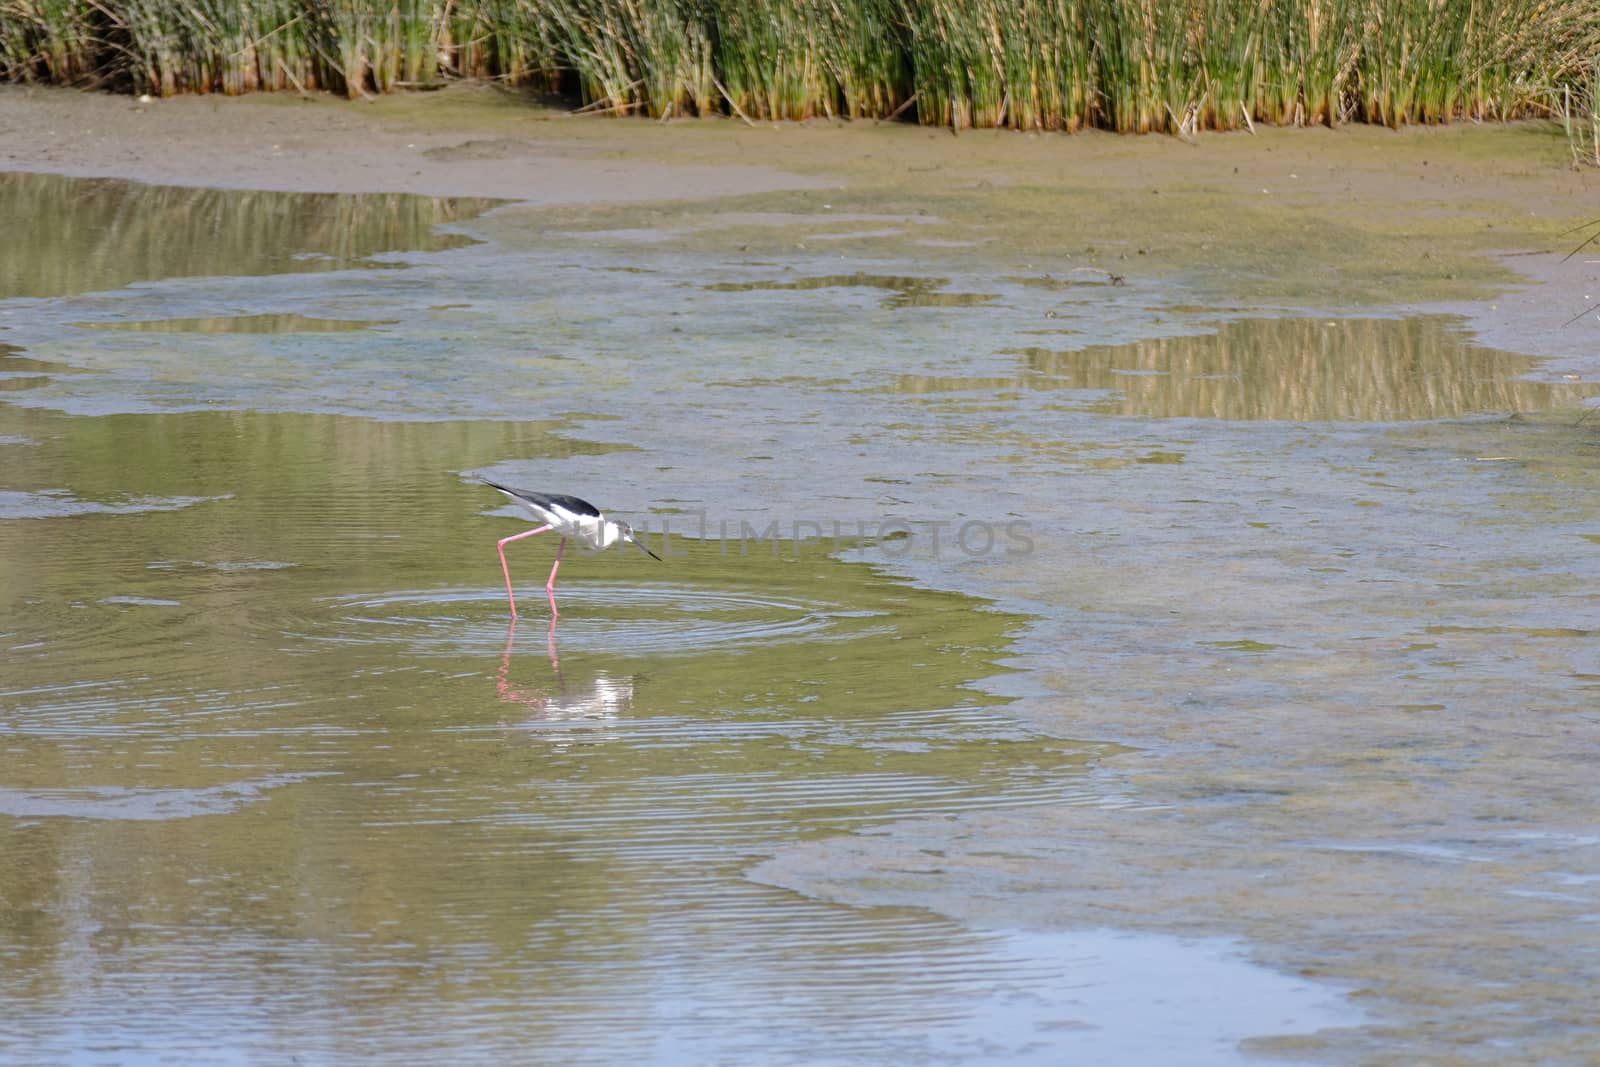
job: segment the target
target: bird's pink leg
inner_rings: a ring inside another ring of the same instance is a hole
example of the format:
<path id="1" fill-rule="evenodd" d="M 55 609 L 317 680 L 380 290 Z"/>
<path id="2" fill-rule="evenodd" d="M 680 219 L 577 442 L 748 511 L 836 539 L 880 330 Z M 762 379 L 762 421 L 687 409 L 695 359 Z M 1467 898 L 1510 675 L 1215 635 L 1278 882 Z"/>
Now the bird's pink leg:
<path id="1" fill-rule="evenodd" d="M 527 531 L 497 541 L 497 548 L 502 564 L 510 606 L 512 619 L 517 619 L 517 613 L 509 570 L 504 554 L 504 546 L 510 543 L 545 532 L 553 528 L 549 524 L 539 528 Z"/>
<path id="2" fill-rule="evenodd" d="M 563 537 L 556 556 L 547 584 L 547 594 L 552 612 L 552 623 L 559 614 L 553 592 L 556 576 L 567 539 Z"/>

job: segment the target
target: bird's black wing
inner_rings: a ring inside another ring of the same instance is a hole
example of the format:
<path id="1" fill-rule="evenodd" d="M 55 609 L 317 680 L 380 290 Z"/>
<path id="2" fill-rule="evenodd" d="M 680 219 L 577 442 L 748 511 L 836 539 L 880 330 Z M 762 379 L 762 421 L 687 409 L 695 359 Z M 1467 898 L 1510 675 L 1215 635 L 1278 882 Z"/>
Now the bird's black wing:
<path id="1" fill-rule="evenodd" d="M 545 493 L 512 488 L 484 479 L 485 484 L 515 499 L 525 501 L 547 510 L 558 508 L 576 516 L 600 517 L 601 513 L 595 506 L 581 499 L 569 495 Z"/>
<path id="2" fill-rule="evenodd" d="M 537 493 L 526 493 L 525 496 L 532 501 L 548 508 L 559 508 L 578 516 L 600 518 L 601 514 L 598 508 L 586 501 L 570 495 Z"/>

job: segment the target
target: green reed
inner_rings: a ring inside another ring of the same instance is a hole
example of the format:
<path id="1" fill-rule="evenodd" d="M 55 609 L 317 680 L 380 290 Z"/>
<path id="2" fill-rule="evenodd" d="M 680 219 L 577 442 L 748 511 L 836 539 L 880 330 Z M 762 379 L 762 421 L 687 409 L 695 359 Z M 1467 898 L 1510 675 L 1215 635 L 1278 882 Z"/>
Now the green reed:
<path id="1" fill-rule="evenodd" d="M 1587 66 L 1577 84 L 1561 88 L 1555 109 L 1561 120 L 1575 163 L 1600 166 L 1600 56 Z"/>
<path id="2" fill-rule="evenodd" d="M 741 3 L 736 0 L 718 8 L 716 56 L 720 79 L 729 97 L 730 107 L 736 104 L 749 118 L 808 119 L 815 113 L 830 112 L 833 93 L 824 73 L 817 42 L 820 36 L 816 6 L 801 0 L 751 0 Z"/>
<path id="3" fill-rule="evenodd" d="M 674 113 L 704 113 L 718 110 L 709 27 L 691 0 L 564 0 L 540 6 L 532 21 L 548 19 L 548 28 L 531 24 L 529 30 L 547 34 L 555 49 L 557 67 L 575 73 L 586 106 L 618 113 L 637 111 L 656 116 Z"/>
<path id="4" fill-rule="evenodd" d="M 825 44 L 823 59 L 836 89 L 842 114 L 851 118 L 877 118 L 899 113 L 913 93 L 909 47 L 906 38 L 907 27 L 901 0 L 826 0 L 826 24 L 822 31 Z"/>
<path id="5" fill-rule="evenodd" d="M 99 31 L 96 9 L 86 0 L 0 0 L 0 78 L 77 84 L 93 81 L 106 59 L 104 41 Z"/>
<path id="6" fill-rule="evenodd" d="M 0 77 L 78 85 L 108 83 L 140 93 L 334 90 L 354 97 L 468 77 L 535 83 L 576 94 L 587 111 L 658 116 L 733 113 L 749 119 L 882 118 L 906 114 L 925 124 L 1023 129 L 1193 132 L 1264 124 L 1430 123 L 1570 112 L 1564 101 L 1592 98 L 1590 72 L 1600 54 L 1600 5 L 1588 0 L 537 0 L 0 0 Z"/>

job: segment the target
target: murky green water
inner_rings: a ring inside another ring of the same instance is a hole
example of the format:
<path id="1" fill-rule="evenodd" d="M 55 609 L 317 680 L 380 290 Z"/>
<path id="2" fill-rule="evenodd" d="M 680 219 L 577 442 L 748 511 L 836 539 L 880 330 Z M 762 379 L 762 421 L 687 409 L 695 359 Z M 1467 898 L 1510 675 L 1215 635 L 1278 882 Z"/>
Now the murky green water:
<path id="1" fill-rule="evenodd" d="M 925 975 L 965 958 L 972 937 L 922 915 L 856 915 L 741 881 L 740 867 L 781 843 L 885 819 L 1009 804 L 1114 802 L 1085 777 L 1103 747 L 1055 740 L 1020 725 L 970 682 L 992 671 L 1016 620 L 952 595 L 914 589 L 812 550 L 725 556 L 712 544 L 677 541 L 666 565 L 614 555 L 569 561 L 559 629 L 532 618 L 510 631 L 492 545 L 508 525 L 483 513 L 495 499 L 438 464 L 478 465 L 516 455 L 555 463 L 575 450 L 546 431 L 515 423 L 381 423 L 340 416 L 228 413 L 74 417 L 10 411 L 0 542 L 7 665 L 0 730 L 7 768 L 0 803 L 4 831 L 8 1026 L 22 1057 L 65 1054 L 83 1040 L 116 1055 L 205 1054 L 219 1026 L 242 1027 L 225 1045 L 241 1057 L 305 1050 L 314 1057 L 455 1050 L 465 1030 L 472 1061 L 539 1044 L 547 1055 L 648 1053 L 655 1038 L 603 1029 L 652 1014 L 747 1010 L 771 1031 L 817 1025 L 867 991 L 886 997 L 875 1018 L 921 1018 L 921 996 L 957 993 L 975 974 Z M 716 1049 L 709 1022 L 690 1019 L 675 1043 Z M 549 550 L 512 554 L 531 589 Z M 1018 979 L 1026 969 L 994 960 L 985 979 Z"/>
<path id="2" fill-rule="evenodd" d="M 489 243 L 451 248 L 426 234 L 438 205 L 392 199 L 349 205 L 324 229 L 325 200 L 202 194 L 255 251 L 196 263 L 177 212 L 161 228 L 169 251 L 133 267 L 113 243 L 47 247 L 58 276 L 0 303 L 0 855 L 0 1062 L 497 1062 L 1048 1063 L 1240 1062 L 1242 1045 L 1295 1060 L 1438 1049 L 1422 1015 L 1467 1038 L 1485 1017 L 1469 989 L 1514 989 L 1556 1049 L 1594 1032 L 1581 1007 L 1600 850 L 1573 837 L 1587 811 L 1584 764 L 1563 757 L 1592 730 L 1596 432 L 1576 414 L 1590 386 L 1527 382 L 1528 360 L 1473 346 L 1448 319 L 1227 318 L 1164 290 L 962 270 L 958 251 L 936 265 L 813 257 L 784 267 L 603 237 L 541 239 L 516 215 L 472 224 Z M 568 557 L 555 629 L 542 618 L 546 538 L 509 546 L 525 619 L 510 630 L 493 541 L 525 527 L 475 476 L 578 493 L 647 527 L 664 563 L 634 553 Z M 88 184 L 109 233 L 142 243 L 138 218 L 175 193 Z M 389 217 L 414 227 L 310 277 L 282 266 Z M 9 176 L 4 195 L 40 215 L 71 210 L 73 184 Z M 361 263 L 380 246 L 402 270 Z M 1537 969 L 1519 960 L 1565 937 Z"/>

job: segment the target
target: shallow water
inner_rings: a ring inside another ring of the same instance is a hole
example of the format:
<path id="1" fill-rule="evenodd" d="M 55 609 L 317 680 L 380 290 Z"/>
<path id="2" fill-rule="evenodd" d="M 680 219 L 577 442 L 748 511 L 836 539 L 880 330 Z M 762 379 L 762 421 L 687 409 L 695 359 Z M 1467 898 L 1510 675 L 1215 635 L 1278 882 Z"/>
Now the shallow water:
<path id="1" fill-rule="evenodd" d="M 471 224 L 482 244 L 388 243 L 392 265 L 246 277 L 191 263 L 125 288 L 115 273 L 0 304 L 0 648 L 0 849 L 0 1062 L 354 1062 L 442 1054 L 455 1061 L 616 1062 L 1147 1062 L 1163 1048 L 1226 1064 L 1252 1050 L 1297 1060 L 1439 1045 L 1418 1014 L 1467 1039 L 1486 1017 L 1468 989 L 1512 989 L 1555 1048 L 1593 1032 L 1582 1005 L 1600 851 L 1570 836 L 1587 816 L 1585 766 L 1561 757 L 1592 734 L 1595 436 L 1577 409 L 1592 386 L 1525 381 L 1531 361 L 1475 346 L 1451 320 L 1284 316 L 1195 306 L 1177 290 L 965 269 L 957 249 L 935 263 L 879 262 L 811 254 L 785 267 L 609 235 L 530 236 L 525 218 L 503 212 Z M 507 548 L 525 618 L 511 630 L 493 541 L 525 527 L 473 475 L 585 495 L 642 526 L 666 562 L 613 552 L 563 563 L 560 623 L 548 631 L 541 587 L 554 546 L 538 537 Z M 261 239 L 262 262 L 295 263 L 317 240 L 291 225 Z M 206 193 L 244 220 L 257 204 Z M 72 197 L 29 190 L 39 212 Z"/>
<path id="2" fill-rule="evenodd" d="M 737 555 L 703 541 L 662 542 L 671 566 L 617 555 L 569 561 L 558 627 L 535 615 L 509 628 L 491 545 L 505 523 L 481 514 L 490 494 L 434 466 L 518 454 L 558 459 L 564 443 L 510 423 L 365 423 L 347 417 L 230 413 L 79 417 L 12 411 L 17 481 L 69 483 L 3 523 L 6 677 L 0 694 L 7 933 L 3 1060 L 248 1062 L 293 1054 L 323 1062 L 442 1053 L 455 1062 L 502 1062 L 537 1044 L 542 1062 L 639 1057 L 662 1063 L 1002 1053 L 1017 1062 L 1045 1062 L 1035 1043 L 1075 1010 L 1132 1042 L 1139 1029 L 1092 998 L 1152 997 L 1161 966 L 1214 968 L 1260 985 L 1299 1021 L 1353 1019 L 1356 1013 L 1236 959 L 1236 947 L 1126 937 L 1113 945 L 972 931 L 920 910 L 840 908 L 744 880 L 741 869 L 786 843 L 902 817 L 943 816 L 998 806 L 1133 804 L 1089 775 L 1110 746 L 1061 740 L 1024 726 L 972 681 L 994 671 L 1016 619 L 799 547 Z M 1216 1019 L 1201 1006 L 1167 1023 L 1185 1041 L 1217 1033 Z M 512 553 L 528 587 L 549 552 Z M 164 494 L 178 482 L 228 491 L 180 498 Z M 1135 949 L 1158 957 L 1142 971 L 1122 958 Z"/>

